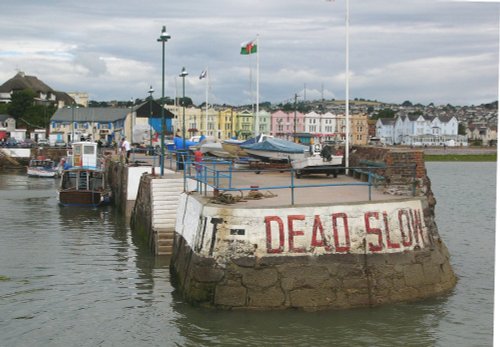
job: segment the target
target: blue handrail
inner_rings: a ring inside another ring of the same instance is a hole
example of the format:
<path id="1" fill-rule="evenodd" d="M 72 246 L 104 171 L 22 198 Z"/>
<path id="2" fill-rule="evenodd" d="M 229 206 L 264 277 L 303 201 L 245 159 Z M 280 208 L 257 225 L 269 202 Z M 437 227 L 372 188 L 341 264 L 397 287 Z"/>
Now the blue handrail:
<path id="1" fill-rule="evenodd" d="M 210 186 L 215 190 L 228 192 L 235 191 L 250 191 L 256 189 L 253 187 L 232 187 L 234 170 L 232 161 L 215 159 L 205 159 L 201 162 L 193 162 L 193 156 L 186 155 L 183 157 L 184 169 L 184 186 L 186 189 L 186 179 L 192 179 L 197 181 L 197 191 L 206 195 L 208 190 L 207 187 Z M 291 204 L 294 205 L 295 201 L 295 189 L 325 187 L 356 186 L 366 186 L 368 189 L 368 200 L 371 201 L 372 197 L 372 188 L 375 179 L 381 176 L 372 171 L 379 170 L 381 168 L 369 167 L 335 167 L 340 171 L 347 169 L 351 170 L 360 169 L 367 177 L 367 182 L 332 183 L 316 184 L 296 184 L 295 177 L 296 170 L 292 168 L 288 169 L 259 169 L 260 172 L 280 172 L 289 171 L 290 175 L 290 184 L 270 186 L 259 186 L 259 189 L 273 190 L 280 189 L 291 189 Z M 391 168 L 408 168 L 412 169 L 412 192 L 414 197 L 416 193 L 416 164 L 408 165 L 397 165 L 385 167 L 384 170 Z M 238 170 L 237 173 L 252 172 L 256 172 L 255 168 L 246 170 Z M 221 166 L 227 166 L 222 169 Z"/>

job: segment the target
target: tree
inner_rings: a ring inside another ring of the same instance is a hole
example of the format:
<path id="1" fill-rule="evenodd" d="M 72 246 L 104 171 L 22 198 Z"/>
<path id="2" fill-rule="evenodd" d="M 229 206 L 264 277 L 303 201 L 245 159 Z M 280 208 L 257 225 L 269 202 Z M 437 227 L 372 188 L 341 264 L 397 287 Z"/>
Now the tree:
<path id="1" fill-rule="evenodd" d="M 466 128 L 465 124 L 461 123 L 459 123 L 458 126 L 458 134 L 461 135 L 466 135 Z"/>
<path id="2" fill-rule="evenodd" d="M 11 102 L 8 107 L 8 113 L 17 120 L 20 119 L 33 104 L 35 93 L 30 90 L 26 89 L 25 90 L 19 91 L 14 92 L 11 96 Z"/>
<path id="3" fill-rule="evenodd" d="M 393 109 L 386 108 L 382 110 L 380 110 L 372 116 L 372 119 L 387 118 L 394 118 L 395 114 L 395 111 L 391 110 Z"/>
<path id="4" fill-rule="evenodd" d="M 413 104 L 409 101 L 407 100 L 403 102 L 402 105 L 402 106 L 407 107 L 413 106 L 411 105 Z"/>

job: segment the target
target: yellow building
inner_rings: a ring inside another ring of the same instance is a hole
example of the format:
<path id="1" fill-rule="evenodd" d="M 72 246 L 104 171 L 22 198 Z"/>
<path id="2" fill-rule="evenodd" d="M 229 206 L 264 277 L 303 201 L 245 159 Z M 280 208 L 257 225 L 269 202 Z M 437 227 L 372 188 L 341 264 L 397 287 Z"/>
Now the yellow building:
<path id="1" fill-rule="evenodd" d="M 364 145 L 368 144 L 369 136 L 368 115 L 359 113 L 361 114 L 349 114 L 350 124 L 350 129 L 349 127 L 350 134 L 349 138 L 350 145 Z M 345 141 L 346 125 L 345 114 L 337 115 L 336 125 L 337 123 L 337 128 L 336 132 L 340 135 L 340 139 Z"/>
<path id="2" fill-rule="evenodd" d="M 219 139 L 228 139 L 236 135 L 237 125 L 236 118 L 236 114 L 231 107 L 218 112 L 218 130 L 220 135 Z"/>

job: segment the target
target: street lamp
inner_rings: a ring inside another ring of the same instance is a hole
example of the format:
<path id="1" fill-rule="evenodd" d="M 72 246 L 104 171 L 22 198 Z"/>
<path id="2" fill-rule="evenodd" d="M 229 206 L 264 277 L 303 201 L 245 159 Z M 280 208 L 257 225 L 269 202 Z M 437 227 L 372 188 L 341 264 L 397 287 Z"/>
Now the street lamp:
<path id="1" fill-rule="evenodd" d="M 76 108 L 80 107 L 73 102 L 71 105 L 72 106 L 67 106 L 67 108 L 71 108 L 72 115 L 71 132 L 71 137 L 69 142 L 76 142 L 74 141 L 75 135 L 75 129 L 74 125 L 75 121 L 75 108 Z"/>
<path id="2" fill-rule="evenodd" d="M 186 142 L 185 135 L 185 78 L 188 74 L 185 68 L 184 66 L 179 76 L 182 77 L 182 88 L 183 94 L 182 98 L 183 114 L 182 130 L 183 142 L 183 150 L 187 149 L 186 148 L 186 145 L 185 140 Z"/>
<path id="3" fill-rule="evenodd" d="M 130 145 L 133 145 L 133 135 L 134 119 L 133 115 L 134 109 L 134 101 L 132 97 L 130 100 L 130 139 L 129 138 Z M 134 155 L 135 157 L 134 151 L 132 151 L 132 163 L 134 160 Z"/>
<path id="4" fill-rule="evenodd" d="M 166 31 L 166 27 L 163 25 L 161 34 L 157 41 L 162 43 L 162 93 L 161 104 L 162 108 L 161 113 L 161 120 L 162 124 L 161 129 L 162 129 L 161 136 L 161 145 L 160 176 L 163 177 L 164 173 L 165 150 L 165 146 L 164 141 L 166 128 L 165 119 L 164 101 L 165 95 L 165 44 L 171 37 Z"/>
<path id="5" fill-rule="evenodd" d="M 152 106 L 152 102 L 153 98 L 152 95 L 154 92 L 154 90 L 151 85 L 150 88 L 148 92 L 149 94 L 150 115 L 149 119 L 150 131 L 150 151 L 152 147 L 152 125 L 151 127 L 153 115 Z"/>

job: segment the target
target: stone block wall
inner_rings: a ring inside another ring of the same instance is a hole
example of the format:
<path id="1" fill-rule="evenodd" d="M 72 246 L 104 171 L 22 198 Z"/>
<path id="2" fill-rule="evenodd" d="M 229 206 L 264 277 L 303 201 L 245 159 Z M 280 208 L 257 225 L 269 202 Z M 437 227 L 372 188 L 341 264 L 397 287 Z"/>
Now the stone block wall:
<path id="1" fill-rule="evenodd" d="M 171 261 L 175 282 L 186 300 L 192 304 L 223 309 L 238 309 L 271 310 L 293 308 L 311 311 L 329 309 L 340 309 L 377 306 L 383 304 L 413 301 L 445 293 L 455 286 L 456 278 L 449 264 L 449 254 L 444 244 L 439 242 L 432 248 L 397 254 L 362 255 L 358 254 L 328 254 L 316 256 L 309 255 L 282 257 L 245 257 L 233 259 L 223 267 L 217 264 L 214 259 L 203 257 L 193 252 L 180 235 L 176 234 L 174 256 Z"/>
<path id="2" fill-rule="evenodd" d="M 155 248 L 153 243 L 152 226 L 152 214 L 151 191 L 151 182 L 152 178 L 151 175 L 143 174 L 140 179 L 140 183 L 136 201 L 132 212 L 130 221 L 131 227 L 149 246 L 153 254 Z"/>

